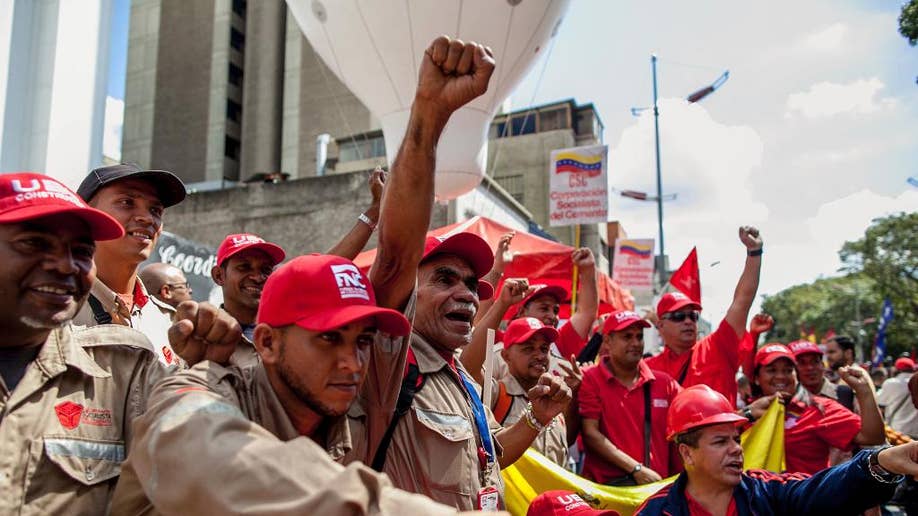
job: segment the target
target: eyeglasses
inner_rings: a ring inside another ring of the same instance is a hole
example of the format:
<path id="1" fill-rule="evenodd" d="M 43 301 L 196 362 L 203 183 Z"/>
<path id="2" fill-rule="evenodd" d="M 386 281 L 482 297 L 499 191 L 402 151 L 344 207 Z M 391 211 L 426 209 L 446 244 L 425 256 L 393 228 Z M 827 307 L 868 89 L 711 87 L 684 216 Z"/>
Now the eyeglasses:
<path id="1" fill-rule="evenodd" d="M 182 283 L 165 284 L 171 288 L 176 289 L 185 289 L 185 290 L 189 289 L 189 284 L 187 281 Z"/>
<path id="2" fill-rule="evenodd" d="M 661 317 L 664 319 L 671 320 L 675 322 L 683 322 L 687 318 L 694 322 L 697 322 L 699 318 L 699 312 L 695 311 L 681 312 L 673 312 L 665 314 Z"/>

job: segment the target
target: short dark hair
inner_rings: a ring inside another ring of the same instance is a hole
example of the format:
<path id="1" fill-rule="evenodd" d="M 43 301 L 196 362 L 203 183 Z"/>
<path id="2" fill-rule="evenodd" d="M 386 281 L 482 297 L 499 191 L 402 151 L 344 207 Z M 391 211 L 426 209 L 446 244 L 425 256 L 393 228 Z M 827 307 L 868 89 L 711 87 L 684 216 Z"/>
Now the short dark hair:
<path id="1" fill-rule="evenodd" d="M 682 433 L 675 436 L 674 440 L 676 444 L 685 444 L 693 448 L 698 448 L 698 446 L 704 426 L 700 427 L 697 427 Z"/>
<path id="2" fill-rule="evenodd" d="M 830 338 L 826 342 L 835 342 L 843 351 L 847 350 L 853 352 L 855 347 L 855 343 L 850 336 L 843 335 L 838 335 Z"/>

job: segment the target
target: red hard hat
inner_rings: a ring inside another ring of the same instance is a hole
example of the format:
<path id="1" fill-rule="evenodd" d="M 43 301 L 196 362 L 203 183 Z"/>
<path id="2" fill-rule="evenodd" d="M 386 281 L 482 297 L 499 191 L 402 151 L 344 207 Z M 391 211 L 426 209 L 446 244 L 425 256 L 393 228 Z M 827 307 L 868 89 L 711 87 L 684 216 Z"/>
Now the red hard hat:
<path id="1" fill-rule="evenodd" d="M 732 405 L 722 394 L 705 385 L 694 385 L 685 389 L 675 396 L 669 408 L 667 418 L 667 440 L 672 441 L 677 435 L 696 428 L 709 425 L 725 423 L 738 423 L 748 420 L 744 417 L 736 414 Z"/>

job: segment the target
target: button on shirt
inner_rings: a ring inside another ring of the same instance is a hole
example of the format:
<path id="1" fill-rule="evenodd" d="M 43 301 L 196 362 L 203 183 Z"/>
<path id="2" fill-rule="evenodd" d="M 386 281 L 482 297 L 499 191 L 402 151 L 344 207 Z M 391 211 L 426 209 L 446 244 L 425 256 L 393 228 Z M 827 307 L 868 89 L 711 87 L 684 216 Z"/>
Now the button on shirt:
<path id="1" fill-rule="evenodd" d="M 736 401 L 738 389 L 735 376 L 740 364 L 739 350 L 740 339 L 727 321 L 723 320 L 715 332 L 696 342 L 691 351 L 676 355 L 668 346 L 658 355 L 645 359 L 650 369 L 663 372 L 678 381 L 684 371 L 686 377 L 680 383 L 683 388 L 699 384 L 707 385 L 725 396 L 734 405 Z"/>
<path id="2" fill-rule="evenodd" d="M 102 308 L 111 318 L 111 324 L 131 327 L 147 336 L 161 363 L 167 366 L 178 364 L 180 359 L 174 352 L 169 344 L 168 333 L 175 310 L 170 306 L 149 295 L 139 277 L 136 280 L 133 295 L 133 306 L 128 306 L 119 295 L 98 279 L 92 285 L 91 294 L 100 304 Z M 73 324 L 89 327 L 98 325 L 92 306 L 87 300 L 73 321 Z"/>
<path id="3" fill-rule="evenodd" d="M 578 395 L 580 417 L 599 421 L 600 432 L 619 449 L 635 460 L 643 463 L 645 450 L 644 439 L 645 404 L 644 397 L 644 384 L 650 381 L 651 407 L 651 442 L 649 467 L 665 478 L 670 472 L 671 449 L 666 439 L 666 421 L 670 403 L 681 388 L 667 373 L 652 370 L 643 360 L 638 365 L 638 378 L 630 388 L 626 388 L 612 373 L 607 364 L 609 357 L 603 357 L 602 362 L 584 371 L 582 383 Z M 604 483 L 623 477 L 629 473 L 592 454 L 586 453 L 583 475 L 599 483 Z"/>
<path id="4" fill-rule="evenodd" d="M 21 381 L 11 393 L 0 381 L 0 514 L 106 514 L 111 494 L 132 436 L 131 420 L 143 413 L 148 391 L 168 372 L 158 362 L 147 339 L 141 334 L 130 329 L 116 326 L 103 326 L 75 331 L 69 325 L 52 331 L 33 362 L 29 364 Z"/>
<path id="5" fill-rule="evenodd" d="M 530 447 L 563 467 L 567 467 L 568 461 L 567 430 L 563 414 L 559 414 L 538 434 Z M 520 420 L 524 413 L 528 402 L 527 392 L 514 377 L 510 375 L 499 381 L 505 385 L 505 392 L 511 399 L 511 404 L 503 421 L 498 421 L 502 426 L 507 427 L 511 426 Z M 489 408 L 493 411 L 498 402 L 500 389 L 497 380 L 492 379 L 491 405 Z"/>

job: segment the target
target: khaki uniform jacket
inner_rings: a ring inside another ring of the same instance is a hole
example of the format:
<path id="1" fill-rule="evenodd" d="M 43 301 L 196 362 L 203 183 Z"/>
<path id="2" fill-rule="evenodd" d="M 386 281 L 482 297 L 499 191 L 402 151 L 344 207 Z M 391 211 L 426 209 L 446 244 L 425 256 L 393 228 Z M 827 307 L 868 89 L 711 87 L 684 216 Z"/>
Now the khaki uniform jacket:
<path id="1" fill-rule="evenodd" d="M 538 434 L 531 447 L 557 464 L 566 468 L 568 463 L 567 429 L 563 414 L 559 414 Z M 499 423 L 506 427 L 511 426 L 520 420 L 528 403 L 527 392 L 511 374 L 499 381 L 505 385 L 506 393 L 513 399 L 504 420 Z M 493 411 L 498 402 L 499 392 L 498 380 L 491 379 L 491 410 Z"/>
<path id="2" fill-rule="evenodd" d="M 141 333 L 120 326 L 105 325 L 76 331 L 69 326 L 53 331 L 12 393 L 0 382 L 0 515 L 60 514 L 77 515 L 96 515 L 105 514 L 132 435 L 131 421 L 145 411 L 145 401 L 152 386 L 168 372 L 157 360 L 147 339 Z"/>
<path id="3" fill-rule="evenodd" d="M 171 347 L 168 338 L 168 331 L 172 324 L 172 320 L 175 310 L 170 306 L 148 294 L 139 276 L 136 280 L 140 290 L 149 301 L 142 307 L 136 305 L 131 309 L 123 304 L 114 291 L 98 279 L 93 283 L 90 294 L 99 301 L 103 308 L 111 317 L 111 324 L 131 327 L 147 336 L 150 341 L 157 356 L 162 363 L 167 366 L 179 364 L 180 360 Z M 82 307 L 74 319 L 72 324 L 81 326 L 90 327 L 98 325 L 91 306 L 88 300 Z"/>
<path id="4" fill-rule="evenodd" d="M 423 497 L 396 490 L 385 477 L 356 462 L 346 467 L 333 461 L 349 453 L 361 454 L 364 443 L 352 442 L 344 416 L 330 423 L 325 450 L 311 439 L 298 434 L 275 395 L 262 366 L 225 368 L 212 362 L 203 362 L 160 383 L 153 392 L 147 413 L 136 421 L 136 438 L 114 494 L 112 514 L 256 514 L 263 515 L 298 514 L 452 514 L 456 511 Z"/>
<path id="5" fill-rule="evenodd" d="M 503 486 L 496 458 L 488 467 L 481 469 L 478 452 L 480 440 L 466 391 L 441 355 L 419 335 L 413 333 L 410 341 L 421 373 L 424 377 L 424 385 L 415 396 L 409 411 L 397 424 L 388 452 L 384 471 L 398 488 L 426 495 L 441 503 L 463 510 L 476 509 L 478 492 L 483 486 L 495 486 L 502 494 Z M 404 371 L 406 347 L 394 345 L 390 350 L 395 358 L 388 361 L 397 365 L 388 375 L 394 379 L 380 385 L 394 408 Z M 485 408 L 496 454 L 502 453 L 498 442 L 493 437 L 493 432 L 501 429 L 489 409 Z M 357 436 L 361 431 L 359 421 L 349 417 L 351 425 L 359 427 L 352 432 Z M 456 360 L 456 367 L 464 371 L 460 362 Z M 375 365 L 380 366 L 384 361 L 380 359 Z"/>

